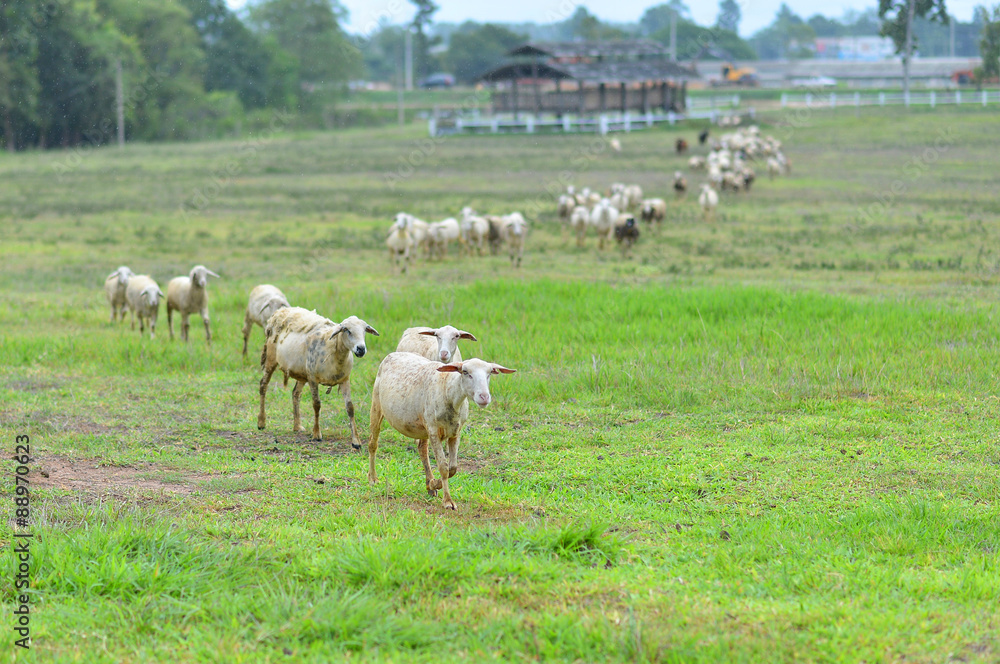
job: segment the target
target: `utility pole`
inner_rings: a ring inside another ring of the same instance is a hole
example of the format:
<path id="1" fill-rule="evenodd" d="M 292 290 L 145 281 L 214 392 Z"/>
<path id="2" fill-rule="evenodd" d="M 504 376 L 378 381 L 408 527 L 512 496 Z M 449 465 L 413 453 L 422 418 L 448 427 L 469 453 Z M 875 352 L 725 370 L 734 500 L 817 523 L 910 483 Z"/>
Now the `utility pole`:
<path id="1" fill-rule="evenodd" d="M 955 17 L 950 17 L 949 23 L 950 35 L 949 53 L 951 58 L 955 58 Z"/>
<path id="2" fill-rule="evenodd" d="M 671 10 L 670 35 L 670 45 L 669 49 L 670 55 L 670 59 L 675 62 L 677 61 L 677 44 L 676 40 L 677 36 L 677 14 L 676 10 Z"/>
<path id="3" fill-rule="evenodd" d="M 910 90 L 910 63 L 912 56 L 912 48 L 913 38 L 912 29 L 915 11 L 915 0 L 908 0 L 908 10 L 906 25 L 906 34 L 904 56 L 904 94 L 908 97 Z"/>
<path id="4" fill-rule="evenodd" d="M 398 124 L 402 127 L 405 123 L 404 96 L 405 76 L 403 71 L 397 69 L 397 112 Z M 405 42 L 401 50 L 400 57 L 403 62 L 405 68 L 406 53 Z"/>
<path id="5" fill-rule="evenodd" d="M 413 55 L 412 30 L 408 25 L 405 30 L 405 61 L 404 65 L 405 73 L 405 85 L 407 91 L 413 91 Z"/>
<path id="6" fill-rule="evenodd" d="M 124 111 L 123 69 L 120 57 L 116 62 L 116 75 L 115 80 L 117 128 L 117 140 L 119 148 L 123 147 L 125 142 Z"/>

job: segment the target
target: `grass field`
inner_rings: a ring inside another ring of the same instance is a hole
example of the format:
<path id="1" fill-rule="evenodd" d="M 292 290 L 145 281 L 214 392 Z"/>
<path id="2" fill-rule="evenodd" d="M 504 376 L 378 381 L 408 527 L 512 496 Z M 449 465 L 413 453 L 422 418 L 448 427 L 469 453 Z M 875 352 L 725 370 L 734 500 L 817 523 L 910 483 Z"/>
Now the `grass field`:
<path id="1" fill-rule="evenodd" d="M 560 230 L 547 187 L 638 181 L 649 194 L 667 195 L 671 174 L 687 162 L 670 151 L 681 128 L 623 135 L 623 153 L 613 154 L 592 136 L 425 138 L 422 127 L 276 136 L 259 140 L 0 156 L 0 423 L 4 492 L 13 497 L 15 435 L 31 435 L 31 651 L 10 647 L 12 662 L 604 661 L 667 662 L 992 662 L 1000 659 L 1000 449 L 997 445 L 1000 200 L 996 195 L 997 116 L 994 110 L 850 111 L 765 116 L 764 131 L 781 137 L 794 166 L 790 177 L 769 181 L 762 172 L 750 196 L 724 196 L 716 224 L 701 223 L 694 200 L 672 205 L 662 232 L 643 236 L 632 257 L 574 246 Z M 361 436 L 367 436 L 371 387 L 378 364 L 408 325 L 451 323 L 478 336 L 461 351 L 519 370 L 492 380 L 493 404 L 471 412 L 451 487 L 456 513 L 427 496 L 414 443 L 383 427 L 376 486 L 367 484 L 367 453 L 352 452 L 342 400 L 323 394 L 322 443 L 291 431 L 290 389 L 271 384 L 266 431 L 256 430 L 261 330 L 253 331 L 250 358 L 240 357 L 242 314 L 252 285 L 277 283 L 293 301 L 337 320 L 356 314 L 379 330 L 351 377 Z M 428 219 L 454 215 L 466 203 L 483 212 L 525 211 L 533 224 L 522 269 L 514 270 L 504 256 L 419 262 L 405 278 L 393 273 L 381 243 L 391 216 L 402 208 Z M 120 263 L 165 282 L 200 262 L 223 276 L 211 282 L 213 345 L 193 323 L 191 343 L 170 342 L 163 308 L 154 340 L 109 322 L 102 279 Z M 9 497 L 0 530 L 4 645 L 14 641 L 13 502 Z"/>

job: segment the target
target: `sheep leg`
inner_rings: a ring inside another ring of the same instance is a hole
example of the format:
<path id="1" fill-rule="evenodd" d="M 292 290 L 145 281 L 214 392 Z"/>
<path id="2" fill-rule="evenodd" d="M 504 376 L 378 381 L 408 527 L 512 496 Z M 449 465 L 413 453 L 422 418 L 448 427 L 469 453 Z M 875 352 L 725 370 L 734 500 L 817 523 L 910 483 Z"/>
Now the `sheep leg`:
<path id="1" fill-rule="evenodd" d="M 361 450 L 361 443 L 357 431 L 355 420 L 355 412 L 354 405 L 351 399 L 350 385 L 349 380 L 346 380 L 339 385 L 340 392 L 344 399 L 345 407 L 349 420 L 351 431 L 351 444 L 353 449 L 357 450 Z"/>
<path id="2" fill-rule="evenodd" d="M 304 381 L 297 381 L 292 393 L 293 417 L 293 431 L 296 432 L 304 431 L 304 429 L 301 425 L 300 416 L 300 396 L 305 383 Z"/>
<path id="3" fill-rule="evenodd" d="M 454 477 L 457 473 L 458 470 L 457 457 L 459 445 L 459 436 L 457 435 L 448 439 L 448 445 L 449 467 L 449 473 L 448 477 Z"/>
<path id="4" fill-rule="evenodd" d="M 320 411 L 321 407 L 320 396 L 320 389 L 318 383 L 310 381 L 310 386 L 312 394 L 312 400 L 314 412 L 314 423 L 312 435 L 313 441 L 318 441 L 322 440 L 322 437 L 320 429 Z"/>
<path id="5" fill-rule="evenodd" d="M 253 321 L 251 320 L 248 312 L 246 316 L 242 330 L 243 338 L 243 349 L 242 354 L 244 358 L 246 357 L 248 348 L 248 338 L 253 326 Z"/>
<path id="6" fill-rule="evenodd" d="M 437 431 L 429 431 L 429 444 L 433 447 L 439 473 L 441 477 L 441 485 L 443 493 L 443 506 L 447 509 L 457 509 L 456 505 L 451 497 L 448 484 L 449 472 L 449 465 L 443 449 L 440 437 Z"/>
<path id="7" fill-rule="evenodd" d="M 143 334 L 144 332 L 145 327 L 144 322 L 144 318 L 141 314 L 137 317 L 139 318 L 140 328 L 140 334 Z"/>
<path id="8" fill-rule="evenodd" d="M 373 394 L 370 415 L 370 437 L 368 445 L 369 459 L 369 469 L 368 478 L 371 485 L 377 483 L 377 476 L 375 468 L 375 458 L 378 447 L 378 442 L 383 416 L 379 401 L 376 395 Z"/>
<path id="9" fill-rule="evenodd" d="M 168 322 L 169 336 L 170 340 L 174 339 L 172 324 L 172 319 L 173 311 L 168 302 L 167 311 Z"/>
<path id="10" fill-rule="evenodd" d="M 268 384 L 274 371 L 278 367 L 276 362 L 273 364 L 265 364 L 263 370 L 264 374 L 260 382 L 259 392 L 260 394 L 260 408 L 258 418 L 258 429 L 263 430 L 266 425 L 265 402 Z"/>
<path id="11" fill-rule="evenodd" d="M 154 339 L 155 337 L 156 317 L 157 319 L 156 311 L 154 311 L 149 320 L 150 320 L 151 339 Z"/>
<path id="12" fill-rule="evenodd" d="M 135 314 L 134 312 L 130 307 L 129 311 L 130 319 L 130 328 L 133 332 L 135 328 Z M 168 311 L 168 319 L 169 317 L 169 309 Z"/>
<path id="13" fill-rule="evenodd" d="M 207 308 L 204 308 L 200 313 L 205 328 L 206 336 L 206 341 L 210 345 L 212 337 L 211 337 L 209 313 Z"/>
<path id="14" fill-rule="evenodd" d="M 181 314 L 181 336 L 186 343 L 189 339 L 189 313 L 183 312 Z"/>
<path id="15" fill-rule="evenodd" d="M 426 484 L 429 496 L 437 496 L 437 491 L 441 486 L 441 480 L 434 480 L 429 462 L 428 449 L 428 439 L 419 439 L 417 447 L 424 468 Z"/>

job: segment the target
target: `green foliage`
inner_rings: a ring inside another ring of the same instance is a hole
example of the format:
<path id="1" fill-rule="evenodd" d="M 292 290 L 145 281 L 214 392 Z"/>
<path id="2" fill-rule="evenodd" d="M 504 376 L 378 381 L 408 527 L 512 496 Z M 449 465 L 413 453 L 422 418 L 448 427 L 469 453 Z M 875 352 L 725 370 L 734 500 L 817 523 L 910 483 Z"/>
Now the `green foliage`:
<path id="1" fill-rule="evenodd" d="M 503 62 L 504 56 L 510 50 L 524 43 L 527 39 L 526 35 L 515 33 L 501 26 L 489 23 L 481 25 L 468 21 L 452 34 L 448 50 L 444 59 L 445 63 L 449 70 L 455 74 L 457 79 L 465 83 L 474 83 L 480 75 Z"/>
<path id="2" fill-rule="evenodd" d="M 719 11 L 716 23 L 717 28 L 737 34 L 739 25 L 741 18 L 741 10 L 739 4 L 736 0 L 720 0 Z"/>
<path id="3" fill-rule="evenodd" d="M 652 35 L 664 29 L 669 29 L 672 16 L 690 19 L 690 10 L 682 0 L 670 0 L 672 2 L 656 5 L 645 10 L 639 22 L 641 32 L 646 35 Z"/>
<path id="4" fill-rule="evenodd" d="M 40 84 L 37 70 L 31 66 L 37 57 L 38 41 L 33 23 L 46 20 L 42 10 L 48 11 L 51 5 L 40 6 L 31 0 L 13 0 L 0 3 L 0 116 L 3 124 L 0 128 L 8 150 L 13 151 L 17 149 L 19 131 L 37 119 L 37 107 Z"/>
<path id="5" fill-rule="evenodd" d="M 750 41 L 751 45 L 762 59 L 797 58 L 808 58 L 813 56 L 814 52 L 813 46 L 816 34 L 813 28 L 789 8 L 787 4 L 782 3 L 773 22 L 767 27 L 754 34 Z"/>
<path id="6" fill-rule="evenodd" d="M 983 60 L 983 65 L 977 70 L 977 79 L 981 81 L 985 79 L 1000 77 L 1000 5 L 995 5 L 992 9 L 992 14 L 984 7 L 979 7 L 976 12 L 983 26 L 980 42 L 980 54 Z"/>
<path id="7" fill-rule="evenodd" d="M 677 22 L 676 32 L 677 46 L 677 57 L 681 60 L 688 60 L 696 58 L 709 59 L 717 59 L 719 55 L 732 60 L 757 60 L 757 54 L 751 45 L 733 32 L 717 28 L 706 28 L 688 20 L 682 19 Z M 669 46 L 670 40 L 669 26 L 652 35 L 651 38 Z M 706 45 L 711 45 L 715 55 L 706 51 Z"/>
<path id="8" fill-rule="evenodd" d="M 922 18 L 948 25 L 950 19 L 945 4 L 945 0 L 879 0 L 878 15 L 882 21 L 880 31 L 880 35 L 891 38 L 895 46 L 896 53 L 903 55 L 904 59 L 909 58 L 911 54 L 906 52 L 907 28 L 910 14 L 909 9 L 912 3 L 914 18 Z M 916 34 L 911 34 L 912 42 L 912 47 L 915 51 L 920 44 Z"/>
<path id="9" fill-rule="evenodd" d="M 607 25 L 601 22 L 599 18 L 590 13 L 584 6 L 578 6 L 576 10 L 566 21 L 566 28 L 573 39 L 588 40 L 603 40 L 620 39 L 626 36 L 622 30 Z"/>

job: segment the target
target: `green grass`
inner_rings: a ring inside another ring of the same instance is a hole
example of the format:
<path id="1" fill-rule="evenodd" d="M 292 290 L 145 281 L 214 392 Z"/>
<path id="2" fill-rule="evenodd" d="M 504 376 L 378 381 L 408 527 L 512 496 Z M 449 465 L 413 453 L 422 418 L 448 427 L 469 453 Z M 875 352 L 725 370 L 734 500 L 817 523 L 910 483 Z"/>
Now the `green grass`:
<path id="1" fill-rule="evenodd" d="M 759 178 L 750 196 L 724 196 L 716 225 L 702 223 L 693 200 L 673 204 L 662 232 L 643 235 L 632 259 L 573 246 L 558 228 L 547 186 L 637 181 L 652 195 L 668 194 L 670 174 L 687 162 L 671 152 L 681 128 L 622 135 L 623 153 L 613 154 L 589 136 L 480 136 L 428 141 L 418 127 L 277 136 L 248 157 L 241 142 L 128 146 L 81 153 L 0 154 L 0 431 L 9 451 L 0 465 L 12 494 L 14 435 L 31 434 L 34 455 L 33 498 L 32 651 L 14 651 L 15 662 L 386 661 L 895 662 L 996 661 L 1000 597 L 1000 454 L 996 444 L 1000 211 L 995 194 L 996 112 L 968 110 L 765 115 L 764 131 L 781 137 L 794 166 L 791 178 Z M 272 382 L 267 430 L 257 431 L 259 328 L 244 361 L 240 328 L 248 290 L 265 281 L 278 284 L 295 303 L 338 320 L 355 313 L 379 330 L 351 377 L 362 438 L 377 364 L 409 325 L 451 323 L 478 336 L 461 351 L 518 369 L 491 381 L 494 403 L 471 412 L 451 488 L 458 512 L 427 496 L 414 442 L 383 428 L 376 486 L 367 485 L 367 455 L 351 451 L 343 402 L 323 394 L 322 443 L 291 431 L 290 391 Z M 523 269 L 514 270 L 504 256 L 419 262 L 404 279 L 392 272 L 381 244 L 391 216 L 403 208 L 429 219 L 454 215 L 466 203 L 488 213 L 523 209 L 533 222 Z M 199 322 L 189 344 L 169 340 L 162 308 L 155 341 L 109 322 L 101 281 L 122 262 L 165 282 L 202 262 L 223 276 L 210 284 L 214 344 L 206 346 Z M 2 520 L 0 598 L 8 626 L 14 597 L 11 522 Z M 390 189 L 385 178 L 415 153 L 421 163 Z M 211 178 L 235 158 L 238 167 L 214 189 Z M 209 200 L 202 210 L 179 211 L 199 191 Z M 896 182 L 888 208 L 865 215 Z"/>

